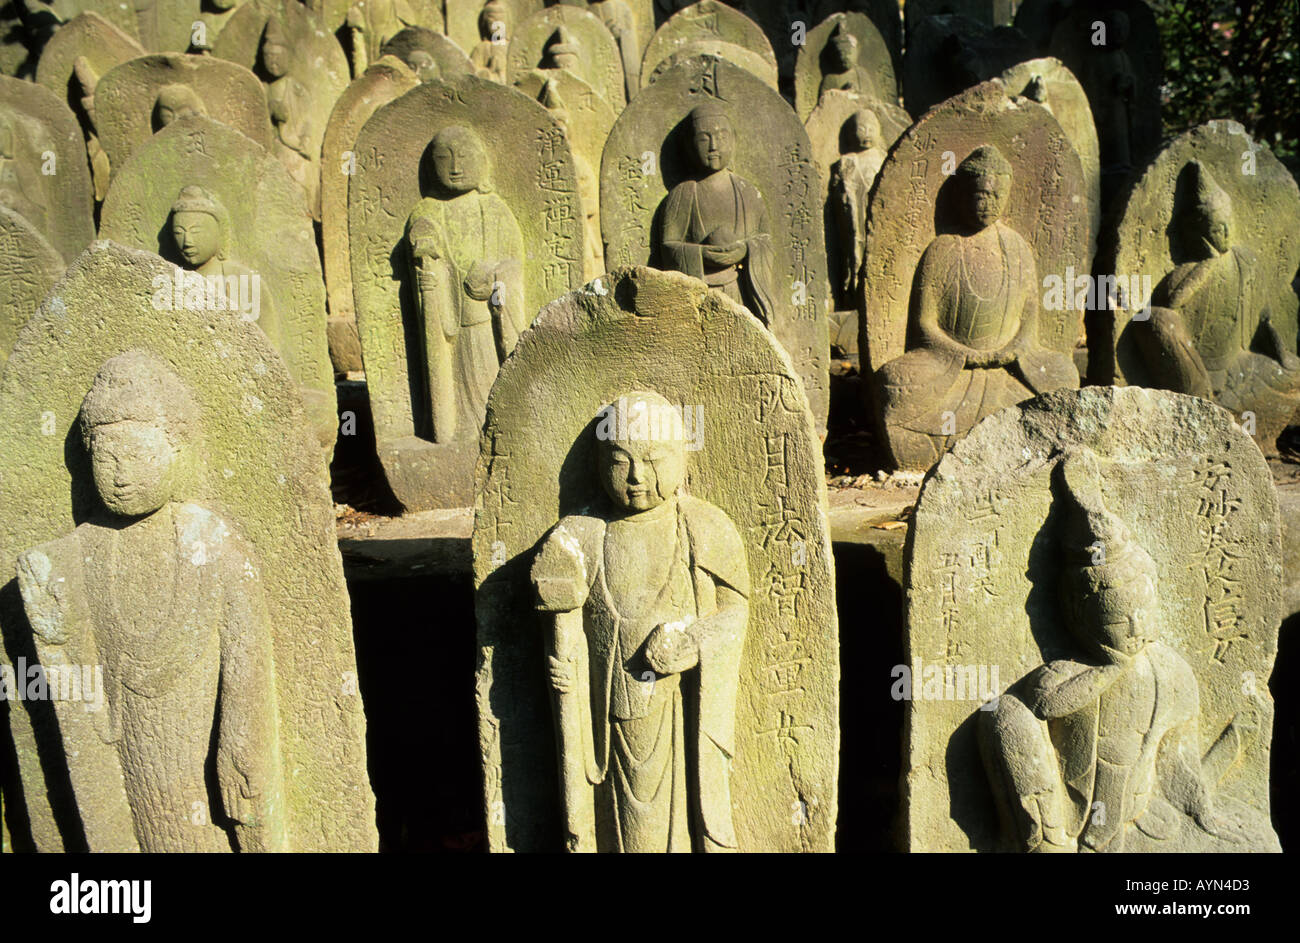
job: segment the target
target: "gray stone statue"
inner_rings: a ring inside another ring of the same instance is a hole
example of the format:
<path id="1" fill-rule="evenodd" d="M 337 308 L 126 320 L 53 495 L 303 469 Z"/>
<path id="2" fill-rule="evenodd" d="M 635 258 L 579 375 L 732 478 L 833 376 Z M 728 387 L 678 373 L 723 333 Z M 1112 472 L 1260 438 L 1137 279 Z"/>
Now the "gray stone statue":
<path id="1" fill-rule="evenodd" d="M 842 20 L 835 28 L 823 54 L 824 58 L 823 77 L 818 90 L 818 100 L 828 90 L 841 90 L 854 92 L 873 99 L 892 100 L 883 97 L 877 88 L 871 72 L 859 62 L 859 42 Z"/>
<path id="2" fill-rule="evenodd" d="M 167 126 L 177 119 L 197 115 L 207 115 L 207 110 L 202 100 L 193 87 L 185 84 L 172 83 L 161 87 L 156 97 L 154 109 L 154 127 L 155 131 Z"/>
<path id="3" fill-rule="evenodd" d="M 470 54 L 470 60 L 480 76 L 503 84 L 507 82 L 508 62 L 508 48 L 512 27 L 510 6 L 500 0 L 489 0 L 484 5 L 479 18 L 480 41 Z"/>
<path id="4" fill-rule="evenodd" d="M 837 226 L 841 251 L 840 283 L 844 292 L 855 295 L 859 288 L 865 249 L 866 218 L 870 191 L 886 156 L 878 117 L 870 109 L 860 109 L 850 117 L 847 128 L 849 148 L 831 168 L 830 185 L 830 203 Z"/>

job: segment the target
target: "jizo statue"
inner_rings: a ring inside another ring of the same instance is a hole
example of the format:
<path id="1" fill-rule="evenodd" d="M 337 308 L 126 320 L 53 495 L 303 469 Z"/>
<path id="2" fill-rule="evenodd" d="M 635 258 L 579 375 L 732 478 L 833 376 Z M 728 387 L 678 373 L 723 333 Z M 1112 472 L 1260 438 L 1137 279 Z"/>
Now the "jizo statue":
<path id="1" fill-rule="evenodd" d="M 187 388 L 160 360 L 135 349 L 108 360 L 98 372 L 80 408 L 80 434 L 88 454 L 100 511 L 70 534 L 19 555 L 18 583 L 42 662 L 103 665 L 105 702 L 95 720 L 99 743 L 113 745 L 139 849 L 151 852 L 286 851 L 285 812 L 270 627 L 256 560 L 239 535 L 215 511 L 187 500 L 190 463 L 203 461 L 198 410 Z M 70 743 L 69 764 L 75 784 L 84 756 Z M 107 814 L 93 804 L 80 808 L 83 817 Z M 88 835 L 103 825 L 86 822 Z M 82 741 L 86 752 L 104 748 Z"/>
<path id="2" fill-rule="evenodd" d="M 1038 344 L 1039 287 L 1034 256 L 1024 237 L 1002 221 L 1013 187 L 1012 167 L 994 146 L 976 147 L 958 166 L 952 181 L 955 210 L 925 251 L 918 267 L 910 319 L 918 338 L 914 347 L 876 372 L 877 393 L 890 449 L 897 467 L 925 469 L 938 460 L 954 437 L 963 435 L 984 416 L 1048 390 L 1079 386 L 1078 372 L 1070 356 Z"/>
<path id="3" fill-rule="evenodd" d="M 195 90 L 189 85 L 173 83 L 163 86 L 159 91 L 155 101 L 154 114 L 154 129 L 160 130 L 179 118 L 208 114 L 205 105 Z"/>
<path id="4" fill-rule="evenodd" d="M 744 546 L 735 524 L 717 506 L 683 493 L 688 461 L 680 412 L 655 392 L 630 392 L 602 410 L 595 432 L 604 505 L 562 518 L 541 543 L 530 574 L 547 633 L 548 675 L 553 690 L 568 850 L 583 852 L 723 852 L 736 850 L 730 781 L 740 663 L 749 615 L 749 577 Z"/>
<path id="5" fill-rule="evenodd" d="M 859 42 L 841 20 L 832 34 L 823 55 L 826 57 L 822 80 L 819 87 L 818 99 L 828 90 L 842 90 L 855 92 L 874 99 L 881 97 L 870 71 L 859 62 Z"/>
<path id="6" fill-rule="evenodd" d="M 830 182 L 831 206 L 838 230 L 842 252 L 840 282 L 846 293 L 854 294 L 858 291 L 865 250 L 866 218 L 870 191 L 886 156 L 878 117 L 870 109 L 860 109 L 851 116 L 848 125 L 848 149 L 832 167 Z"/>
<path id="7" fill-rule="evenodd" d="M 507 78 L 508 64 L 508 50 L 512 25 L 509 5 L 499 0 L 489 0 L 484 5 L 479 18 L 480 41 L 470 55 L 471 62 L 475 67 L 479 76 L 504 84 Z"/>
<path id="8" fill-rule="evenodd" d="M 246 319 L 255 320 L 277 349 L 282 349 L 281 325 L 269 293 L 255 272 L 229 256 L 231 226 L 229 212 L 210 191 L 195 185 L 183 187 L 171 208 L 170 232 L 175 249 L 184 267 L 214 281 L 224 293 L 224 302 L 231 311 L 241 311 Z"/>
<path id="9" fill-rule="evenodd" d="M 424 338 L 434 442 L 448 442 L 459 435 L 474 435 L 482 424 L 489 392 L 501 361 L 510 353 L 529 320 L 524 301 L 523 270 L 524 248 L 520 227 L 506 203 L 493 191 L 487 150 L 472 129 L 452 125 L 436 133 L 427 150 L 438 195 L 421 199 L 410 214 L 405 233 Z"/>
<path id="10" fill-rule="evenodd" d="M 1241 850 L 1268 840 L 1268 820 L 1233 801 L 1216 802 L 1216 785 L 1259 734 L 1259 719 L 1249 708 L 1236 714 L 1205 748 L 1198 730 L 1200 691 L 1193 669 L 1176 648 L 1162 641 L 1162 606 L 1156 564 L 1123 522 L 1107 508 L 1096 458 L 1088 449 L 1068 452 L 1056 471 L 1066 512 L 1062 540 L 1061 614 L 1079 649 L 1072 655 L 1038 666 L 1000 697 L 994 710 L 978 712 L 981 747 L 1005 832 L 1019 851 L 1046 852 Z"/>
<path id="11" fill-rule="evenodd" d="M 262 65 L 272 80 L 266 89 L 267 101 L 276 137 L 278 156 L 295 180 L 303 187 L 308 206 L 315 215 L 319 212 L 319 146 L 312 143 L 318 139 L 312 124 L 311 94 L 299 80 L 290 74 L 292 54 L 288 37 L 282 24 L 273 16 L 267 21 L 261 49 Z"/>
<path id="12" fill-rule="evenodd" d="M 744 305 L 768 326 L 776 309 L 774 297 L 774 257 L 764 198 L 755 186 L 729 169 L 736 145 L 734 126 L 724 106 L 715 99 L 695 107 L 688 119 L 690 136 L 686 146 L 697 177 L 677 183 L 666 196 L 660 257 L 661 267 L 692 275 Z"/>

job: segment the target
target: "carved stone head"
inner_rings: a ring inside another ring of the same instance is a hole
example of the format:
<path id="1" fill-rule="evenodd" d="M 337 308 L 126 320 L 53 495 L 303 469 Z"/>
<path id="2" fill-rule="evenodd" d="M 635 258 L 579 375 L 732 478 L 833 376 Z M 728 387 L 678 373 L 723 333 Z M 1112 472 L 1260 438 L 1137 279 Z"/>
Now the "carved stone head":
<path id="1" fill-rule="evenodd" d="M 676 495 L 686 478 L 686 453 L 681 412 L 656 392 L 635 391 L 622 396 L 604 409 L 596 430 L 599 454 L 599 476 L 607 493 L 618 508 L 630 513 L 637 513 L 653 509 Z"/>
<path id="2" fill-rule="evenodd" d="M 479 27 L 481 39 L 485 41 L 493 41 L 495 37 L 499 36 L 504 40 L 508 40 L 510 35 L 511 19 L 509 5 L 499 0 L 489 0 L 484 5 L 479 18 Z"/>
<path id="3" fill-rule="evenodd" d="M 176 248 L 187 265 L 192 268 L 199 268 L 214 257 L 225 258 L 225 239 L 229 230 L 229 214 L 213 194 L 200 186 L 190 185 L 182 189 L 171 209 L 171 232 Z"/>
<path id="4" fill-rule="evenodd" d="M 855 151 L 865 151 L 880 146 L 882 135 L 878 116 L 869 109 L 859 109 L 849 119 L 850 140 Z"/>
<path id="5" fill-rule="evenodd" d="M 274 79 L 287 75 L 291 64 L 289 41 L 284 29 L 278 20 L 273 17 L 268 20 L 263 37 L 261 53 L 264 68 Z"/>
<path id="6" fill-rule="evenodd" d="M 580 48 L 576 40 L 562 25 L 548 39 L 543 52 L 543 67 L 568 71 L 576 73 L 580 63 Z"/>
<path id="7" fill-rule="evenodd" d="M 437 80 L 441 78 L 440 68 L 430 53 L 422 49 L 416 49 L 408 54 L 407 63 L 421 82 L 427 82 Z"/>
<path id="8" fill-rule="evenodd" d="M 180 118 L 207 114 L 205 105 L 197 93 L 191 86 L 173 83 L 163 86 L 156 97 L 154 113 L 156 130 L 163 128 Z"/>
<path id="9" fill-rule="evenodd" d="M 143 350 L 132 350 L 108 360 L 100 369 L 82 403 L 79 417 L 82 437 L 90 457 L 95 487 L 105 506 L 114 514 L 131 518 L 151 514 L 176 498 L 183 450 L 198 426 L 198 413 L 194 401 L 180 380 L 157 358 Z"/>
<path id="10" fill-rule="evenodd" d="M 983 229 L 1000 219 L 1006 210 L 1011 190 L 1012 167 L 993 145 L 984 145 L 975 149 L 956 168 L 956 182 L 960 189 L 962 198 L 961 203 L 968 224 L 975 230 Z"/>
<path id="11" fill-rule="evenodd" d="M 839 71 L 846 71 L 853 68 L 857 64 L 858 58 L 858 40 L 845 26 L 842 20 L 835 28 L 830 38 L 830 45 L 833 52 L 832 62 Z"/>
<path id="12" fill-rule="evenodd" d="M 1232 244 L 1233 232 L 1233 216 L 1230 196 L 1217 183 L 1206 167 L 1198 161 L 1193 161 L 1187 166 L 1190 177 L 1189 198 L 1182 215 L 1182 234 L 1186 243 L 1197 255 L 1204 256 L 1208 250 L 1216 254 L 1226 253 Z"/>
<path id="13" fill-rule="evenodd" d="M 490 177 L 486 149 L 476 133 L 466 126 L 454 125 L 443 129 L 436 134 L 429 145 L 429 151 L 437 180 L 440 186 L 453 193 L 462 193 L 477 189 L 486 192 L 490 187 Z"/>
<path id="14" fill-rule="evenodd" d="M 691 151 L 699 168 L 707 173 L 722 170 L 730 166 L 734 152 L 735 140 L 732 122 L 722 104 L 714 99 L 695 107 L 690 114 Z"/>

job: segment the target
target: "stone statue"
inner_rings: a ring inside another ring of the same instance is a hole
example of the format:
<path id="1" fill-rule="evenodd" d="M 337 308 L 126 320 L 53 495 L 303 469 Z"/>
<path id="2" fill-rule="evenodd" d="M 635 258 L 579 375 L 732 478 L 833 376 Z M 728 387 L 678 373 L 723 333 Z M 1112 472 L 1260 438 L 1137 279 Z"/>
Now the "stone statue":
<path id="1" fill-rule="evenodd" d="M 859 42 L 842 20 L 835 28 L 824 51 L 825 62 L 822 79 L 818 91 L 818 99 L 828 90 L 841 90 L 855 92 L 874 99 L 883 98 L 890 100 L 892 96 L 883 96 L 877 88 L 870 70 L 862 65 L 859 58 Z"/>
<path id="2" fill-rule="evenodd" d="M 43 664 L 57 663 L 56 650 L 71 662 L 104 665 L 106 701 L 95 723 L 101 743 L 114 745 L 138 846 L 148 852 L 278 851 L 288 850 L 270 628 L 255 560 L 240 536 L 214 510 L 186 500 L 187 463 L 197 459 L 198 411 L 189 391 L 156 357 L 136 349 L 109 359 L 99 371 L 79 410 L 82 433 L 102 511 L 70 534 L 22 553 L 17 560 L 18 584 Z M 83 757 L 75 744 L 67 744 L 74 785 Z M 81 806 L 82 819 L 105 814 L 98 806 Z M 83 742 L 82 752 L 104 748 Z M 209 798 L 221 801 L 208 812 Z"/>
<path id="3" fill-rule="evenodd" d="M 869 193 L 886 156 L 879 119 L 871 109 L 858 109 L 847 122 L 850 148 L 831 168 L 830 185 L 830 203 L 838 229 L 843 269 L 840 275 L 842 290 L 849 294 L 856 294 L 860 285 L 861 271 L 864 259 L 866 220 Z"/>
<path id="4" fill-rule="evenodd" d="M 257 322 L 277 350 L 284 343 L 280 324 L 269 293 L 252 270 L 229 257 L 230 219 L 228 211 L 211 192 L 197 185 L 189 185 L 180 190 L 170 212 L 170 232 L 174 248 L 184 267 L 205 277 L 219 279 L 226 296 L 226 304 L 233 311 L 245 310 L 251 320 L 251 290 L 259 290 Z M 250 304 L 240 304 L 249 299 Z"/>
<path id="5" fill-rule="evenodd" d="M 554 691 L 565 812 L 570 851 L 671 852 L 736 851 L 730 780 L 741 657 L 749 616 L 749 576 L 744 545 L 736 525 L 715 505 L 681 492 L 686 476 L 686 452 L 681 427 L 665 420 L 681 415 L 658 393 L 632 392 L 606 408 L 596 431 L 600 479 L 608 499 L 607 509 L 563 517 L 542 542 L 531 571 L 539 611 L 546 613 L 549 680 Z M 625 409 L 628 422 L 621 424 L 614 417 Z"/>
<path id="6" fill-rule="evenodd" d="M 420 82 L 428 82 L 442 79 L 440 67 L 430 53 L 422 49 L 415 49 L 408 54 L 408 64 Z"/>
<path id="7" fill-rule="evenodd" d="M 539 68 L 563 70 L 580 77 L 579 69 L 581 62 L 581 47 L 571 33 L 560 25 L 547 41 Z"/>
<path id="8" fill-rule="evenodd" d="M 773 293 L 774 263 L 765 199 L 753 184 L 729 170 L 735 146 L 735 135 L 732 122 L 721 102 L 713 99 L 692 109 L 687 122 L 691 136 L 686 148 L 698 177 L 675 184 L 665 199 L 660 260 L 663 267 L 697 277 L 744 305 L 763 322 L 770 325 L 775 308 Z"/>
<path id="9" fill-rule="evenodd" d="M 159 91 L 155 101 L 154 114 L 155 130 L 165 127 L 178 118 L 207 114 L 206 107 L 194 88 L 188 85 L 174 83 L 163 86 Z"/>
<path id="10" fill-rule="evenodd" d="M 282 24 L 274 16 L 267 21 L 261 48 L 262 65 L 273 80 L 266 87 L 267 102 L 274 131 L 277 156 L 304 190 L 307 206 L 315 218 L 319 216 L 320 180 L 318 147 L 312 143 L 321 139 L 313 126 L 311 94 L 303 83 L 290 74 L 291 52 L 288 36 Z"/>
<path id="11" fill-rule="evenodd" d="M 1039 289 L 1034 256 L 1024 238 L 1000 219 L 1007 209 L 1013 183 L 1011 166 L 994 146 L 977 147 L 959 164 L 952 181 L 957 212 L 924 251 L 916 274 L 911 317 L 916 333 L 915 347 L 883 366 L 876 374 L 877 391 L 890 450 L 899 468 L 926 468 L 934 463 L 954 437 L 963 435 L 984 416 L 1042 392 L 1079 385 L 1078 372 L 1068 354 L 1040 346 L 1037 334 Z"/>
<path id="12" fill-rule="evenodd" d="M 1293 420 L 1300 403 L 1300 357 L 1285 343 L 1272 321 L 1267 288 L 1258 277 L 1259 261 L 1254 249 L 1238 241 L 1231 197 L 1219 186 L 1205 165 L 1196 159 L 1184 166 L 1185 196 L 1177 212 L 1175 232 L 1180 245 L 1173 258 L 1186 258 L 1156 286 L 1150 319 L 1134 319 L 1129 323 L 1154 380 L 1159 386 L 1213 400 L 1238 415 L 1249 410 L 1258 416 L 1262 434 L 1271 439 Z"/>
<path id="13" fill-rule="evenodd" d="M 350 6 L 346 15 L 346 23 L 351 39 L 352 75 L 361 76 L 371 63 L 381 57 L 383 45 L 408 26 L 417 25 L 420 17 L 406 0 L 363 0 Z"/>
<path id="14" fill-rule="evenodd" d="M 488 394 L 500 363 L 510 352 L 530 319 L 524 304 L 523 270 L 524 246 L 519 225 L 504 200 L 493 191 L 487 152 L 480 138 L 469 128 L 453 124 L 435 135 L 427 150 L 440 195 L 421 199 L 408 218 L 406 235 L 417 304 L 424 331 L 426 363 L 435 442 L 448 442 L 459 435 L 473 435 L 482 423 Z"/>
<path id="15" fill-rule="evenodd" d="M 630 101 L 640 87 L 641 51 L 634 15 L 626 0 L 596 0 L 587 4 L 587 9 L 601 20 L 610 31 L 618 46 L 625 79 L 626 99 Z"/>
<path id="16" fill-rule="evenodd" d="M 1236 713 L 1204 752 L 1199 731 L 1200 691 L 1193 669 L 1178 650 L 1161 639 L 1165 615 L 1155 562 L 1106 503 L 1096 457 L 1087 448 L 1068 452 L 1057 470 L 1067 516 L 1063 532 L 1061 612 L 1077 654 L 1041 664 L 1000 696 L 994 709 L 979 712 L 979 742 L 1007 836 L 1018 850 L 1030 852 L 1078 852 L 1243 850 L 1268 838 L 1268 824 L 1238 801 L 1216 802 L 1215 787 L 1259 735 L 1260 716 L 1250 707 Z"/>
<path id="17" fill-rule="evenodd" d="M 489 0 L 484 5 L 479 18 L 480 41 L 469 56 L 479 76 L 504 84 L 507 80 L 508 66 L 508 50 L 512 25 L 510 7 L 502 0 Z"/>

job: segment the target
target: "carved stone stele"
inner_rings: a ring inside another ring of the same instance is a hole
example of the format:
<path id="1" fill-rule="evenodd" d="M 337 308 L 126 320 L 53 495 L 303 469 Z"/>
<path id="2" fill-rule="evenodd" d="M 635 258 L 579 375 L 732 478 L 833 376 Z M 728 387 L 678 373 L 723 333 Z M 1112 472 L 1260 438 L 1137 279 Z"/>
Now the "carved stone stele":
<path id="1" fill-rule="evenodd" d="M 988 417 L 941 461 L 922 489 L 907 550 L 907 663 L 895 671 L 895 697 L 907 697 L 905 844 L 912 851 L 1279 851 L 1270 821 L 1268 775 L 1274 704 L 1267 685 L 1277 651 L 1281 593 L 1280 526 L 1272 477 L 1258 448 L 1225 411 L 1199 398 L 1139 388 L 1093 387 L 1047 394 Z"/>
<path id="2" fill-rule="evenodd" d="M 571 5 L 559 5 L 538 11 L 518 24 L 511 34 L 508 56 L 507 81 L 512 85 L 522 75 L 536 68 L 557 66 L 547 51 L 562 38 L 568 56 L 563 60 L 575 74 L 589 85 L 618 113 L 626 105 L 627 97 L 621 54 L 613 35 L 595 14 Z"/>
<path id="3" fill-rule="evenodd" d="M 796 112 L 806 122 L 827 91 L 851 92 L 866 98 L 896 106 L 898 98 L 898 85 L 889 49 L 879 31 L 865 13 L 836 13 L 808 31 L 805 44 L 799 47 L 794 79 Z"/>
<path id="4" fill-rule="evenodd" d="M 761 73 L 754 65 L 750 72 L 766 82 L 777 74 L 777 62 L 772 43 L 759 25 L 742 12 L 716 0 L 702 0 L 679 9 L 657 29 L 646 49 L 642 61 L 642 84 L 646 85 L 653 81 L 660 64 L 666 59 L 687 52 L 692 56 L 707 52 L 696 44 L 720 42 L 749 50 L 765 67 Z M 742 60 L 738 65 L 747 66 Z"/>
<path id="5" fill-rule="evenodd" d="M 544 308 L 502 369 L 489 402 L 477 473 L 473 545 L 480 654 L 477 686 L 489 845 L 493 851 L 830 851 L 834 836 L 838 742 L 838 651 L 832 569 L 819 445 L 811 415 L 791 361 L 756 320 L 737 304 L 680 273 L 621 268 Z"/>
<path id="6" fill-rule="evenodd" d="M 76 260 L 20 336 L 8 363 L 0 396 L 0 414 L 12 432 L 0 462 L 0 501 L 26 511 L 0 522 L 0 622 L 5 670 L 16 664 L 86 666 L 103 701 L 95 711 L 92 698 L 11 701 L 8 731 L 21 780 L 25 814 L 9 816 L 14 847 L 35 850 L 218 850 L 373 851 L 377 844 L 348 604 L 324 460 L 283 362 L 256 326 L 222 312 L 160 310 L 155 304 L 159 284 L 174 282 L 178 269 L 154 255 L 99 241 Z"/>
<path id="7" fill-rule="evenodd" d="M 36 310 L 64 269 L 63 259 L 25 217 L 4 206 L 0 206 L 0 251 L 6 261 L 0 275 L 0 373 L 21 328 Z"/>

